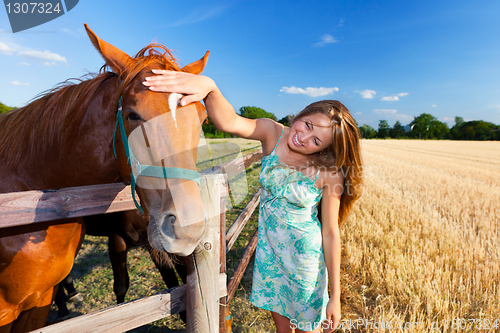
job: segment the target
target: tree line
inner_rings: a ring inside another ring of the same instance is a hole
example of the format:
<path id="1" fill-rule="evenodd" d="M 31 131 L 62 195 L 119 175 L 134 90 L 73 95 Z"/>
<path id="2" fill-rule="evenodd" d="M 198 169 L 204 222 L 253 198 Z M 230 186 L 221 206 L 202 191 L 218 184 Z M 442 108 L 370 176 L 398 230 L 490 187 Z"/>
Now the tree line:
<path id="1" fill-rule="evenodd" d="M 278 122 L 277 117 L 272 113 L 266 111 L 261 108 L 253 106 L 244 106 L 239 109 L 239 114 L 244 117 L 251 119 L 266 118 L 270 118 Z M 216 128 L 209 118 L 206 123 L 202 127 L 203 132 L 206 138 L 230 138 L 234 136 L 228 133 L 222 132 L 216 129 Z M 283 123 L 286 127 L 289 125 L 288 121 L 289 117 L 288 115 L 282 119 L 278 121 Z"/>
<path id="2" fill-rule="evenodd" d="M 406 126 L 404 126 L 397 120 L 392 129 L 388 124 L 387 120 L 380 120 L 379 125 L 377 130 L 370 126 L 365 124 L 359 128 L 362 138 L 368 139 L 377 138 L 384 139 L 388 138 L 401 139 L 432 139 L 471 140 L 500 140 L 500 126 L 483 120 L 466 121 L 461 117 L 455 117 L 455 125 L 450 129 L 447 124 L 438 120 L 437 118 L 427 113 L 422 113 Z"/>
<path id="3" fill-rule="evenodd" d="M 388 138 L 401 139 L 439 139 L 466 140 L 500 140 L 500 125 L 496 125 L 490 122 L 480 120 L 466 121 L 461 117 L 455 117 L 455 125 L 450 129 L 447 124 L 438 120 L 437 118 L 427 113 L 422 113 L 406 126 L 404 126 L 397 120 L 393 127 L 390 127 L 387 120 L 380 120 L 377 130 L 369 125 L 365 124 L 359 127 L 361 137 L 367 139 L 377 138 L 384 139 Z M 239 114 L 244 117 L 252 119 L 263 118 L 269 118 L 279 122 L 288 127 L 293 115 L 286 116 L 278 121 L 274 114 L 266 111 L 261 108 L 253 106 L 244 106 L 239 109 Z M 210 138 L 224 138 L 233 137 L 231 134 L 218 131 L 209 119 L 202 127 L 205 137 Z M 15 108 L 7 106 L 0 102 L 0 114 Z"/>

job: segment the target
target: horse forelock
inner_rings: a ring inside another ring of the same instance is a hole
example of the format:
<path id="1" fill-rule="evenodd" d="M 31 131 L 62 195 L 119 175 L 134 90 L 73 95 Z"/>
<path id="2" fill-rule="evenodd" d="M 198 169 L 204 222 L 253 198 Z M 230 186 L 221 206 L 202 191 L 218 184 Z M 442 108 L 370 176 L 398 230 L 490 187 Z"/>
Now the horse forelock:
<path id="1" fill-rule="evenodd" d="M 132 62 L 122 69 L 119 74 L 121 83 L 120 93 L 133 81 L 140 72 L 152 64 L 159 65 L 161 69 L 166 69 L 170 70 L 181 71 L 180 67 L 170 50 L 163 45 L 156 43 L 152 43 L 139 51 L 134 57 Z M 102 67 L 107 69 L 106 65 Z"/>

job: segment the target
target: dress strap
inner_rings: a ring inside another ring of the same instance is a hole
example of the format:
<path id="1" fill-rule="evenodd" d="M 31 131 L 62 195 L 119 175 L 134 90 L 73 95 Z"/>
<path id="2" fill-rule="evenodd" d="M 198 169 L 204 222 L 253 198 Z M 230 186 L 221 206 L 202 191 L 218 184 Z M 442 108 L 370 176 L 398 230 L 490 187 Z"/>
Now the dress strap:
<path id="1" fill-rule="evenodd" d="M 282 131 L 278 140 L 270 155 L 274 154 L 275 150 L 276 149 L 281 138 L 283 134 L 284 130 L 284 126 L 283 124 Z"/>
<path id="2" fill-rule="evenodd" d="M 321 170 L 318 170 L 318 171 L 314 180 L 314 184 L 315 183 L 319 175 Z"/>

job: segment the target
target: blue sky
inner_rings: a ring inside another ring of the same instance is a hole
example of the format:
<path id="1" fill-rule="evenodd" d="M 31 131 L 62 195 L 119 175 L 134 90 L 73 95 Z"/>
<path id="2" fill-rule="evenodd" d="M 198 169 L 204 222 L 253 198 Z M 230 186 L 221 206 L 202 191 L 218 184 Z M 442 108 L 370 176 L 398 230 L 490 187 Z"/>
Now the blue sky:
<path id="1" fill-rule="evenodd" d="M 430 113 L 451 127 L 456 115 L 468 120 L 486 120 L 500 125 L 500 1 L 439 1 L 359 1 L 315 0 L 301 1 L 208 1 L 182 0 L 112 1 L 80 0 L 74 9 L 55 20 L 22 32 L 12 33 L 5 8 L 0 8 L 0 101 L 9 106 L 22 106 L 39 93 L 69 78 L 77 78 L 89 72 L 97 72 L 104 62 L 90 42 L 83 27 L 84 22 L 101 38 L 132 55 L 153 40 L 165 44 L 184 65 L 201 58 L 208 49 L 211 53 L 204 74 L 213 78 L 236 110 L 243 106 L 257 106 L 275 114 L 279 118 L 299 111 L 312 102 L 322 99 L 338 99 L 346 105 L 360 125 L 368 124 L 377 129 L 379 120 L 386 119 L 391 126 L 398 119 L 404 126 L 421 113 Z"/>

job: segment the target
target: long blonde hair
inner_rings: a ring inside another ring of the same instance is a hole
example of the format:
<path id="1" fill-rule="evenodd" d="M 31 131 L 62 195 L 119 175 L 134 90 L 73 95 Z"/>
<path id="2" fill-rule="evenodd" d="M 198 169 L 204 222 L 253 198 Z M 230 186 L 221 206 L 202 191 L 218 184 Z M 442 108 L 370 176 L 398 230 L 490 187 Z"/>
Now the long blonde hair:
<path id="1" fill-rule="evenodd" d="M 344 185 L 340 201 L 339 218 L 339 225 L 344 223 L 354 203 L 362 195 L 362 161 L 360 147 L 360 137 L 359 130 L 352 116 L 349 111 L 341 102 L 333 100 L 323 100 L 311 104 L 304 109 L 291 121 L 290 127 L 297 121 L 309 115 L 320 113 L 326 115 L 329 119 L 332 127 L 333 135 L 333 143 L 320 152 L 309 155 L 313 164 L 318 167 L 326 167 L 332 172 L 342 172 L 344 179 Z M 319 211 L 319 217 L 322 217 Z M 320 208 L 321 204 L 317 206 Z"/>

